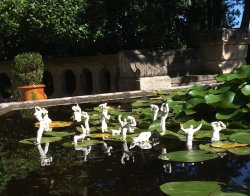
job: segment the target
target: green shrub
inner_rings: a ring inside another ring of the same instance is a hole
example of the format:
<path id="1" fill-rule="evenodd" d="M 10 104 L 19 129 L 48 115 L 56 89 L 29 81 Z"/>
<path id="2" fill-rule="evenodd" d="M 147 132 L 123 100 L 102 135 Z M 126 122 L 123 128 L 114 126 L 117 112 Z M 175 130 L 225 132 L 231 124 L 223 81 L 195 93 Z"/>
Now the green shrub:
<path id="1" fill-rule="evenodd" d="M 13 63 L 13 75 L 18 86 L 29 85 L 40 84 L 42 81 L 44 70 L 44 64 L 42 58 L 42 56 L 38 53 L 32 52 L 28 52 L 26 53 L 22 53 L 15 56 Z"/>

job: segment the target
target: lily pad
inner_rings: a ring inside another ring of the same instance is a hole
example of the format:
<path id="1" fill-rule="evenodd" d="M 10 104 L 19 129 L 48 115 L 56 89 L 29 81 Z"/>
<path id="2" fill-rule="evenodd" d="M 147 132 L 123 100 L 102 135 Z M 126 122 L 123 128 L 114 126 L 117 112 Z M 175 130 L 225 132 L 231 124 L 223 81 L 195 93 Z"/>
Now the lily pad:
<path id="1" fill-rule="evenodd" d="M 58 141 L 62 139 L 61 137 L 42 137 L 41 142 L 42 143 L 54 142 Z M 26 139 L 19 141 L 20 143 L 25 144 L 34 144 L 37 140 L 37 138 L 30 138 Z"/>
<path id="2" fill-rule="evenodd" d="M 216 154 L 208 153 L 208 152 L 200 150 L 196 150 L 192 151 L 178 151 L 165 154 L 160 155 L 158 158 L 164 160 L 172 161 L 177 162 L 200 162 L 209 160 L 217 158 L 219 156 Z"/>
<path id="3" fill-rule="evenodd" d="M 220 148 L 216 148 L 211 146 L 211 143 L 206 143 L 208 144 L 200 144 L 199 147 L 200 149 L 208 152 L 222 152 L 226 151 L 226 149 Z"/>
<path id="4" fill-rule="evenodd" d="M 68 136 L 73 135 L 76 133 L 74 132 L 69 132 L 71 133 L 67 132 L 60 132 L 52 131 L 48 131 L 43 133 L 46 135 L 57 137 L 64 137 Z"/>
<path id="5" fill-rule="evenodd" d="M 113 135 L 110 133 L 97 133 L 95 134 L 89 134 L 88 136 L 92 138 L 96 138 L 109 137 Z"/>
<path id="6" fill-rule="evenodd" d="M 234 142 L 224 141 L 226 142 L 218 141 L 220 142 L 215 142 L 211 143 L 211 146 L 217 148 L 222 148 L 224 149 L 233 148 L 246 146 L 247 144 L 236 143 Z"/>
<path id="7" fill-rule="evenodd" d="M 79 140 L 77 144 L 78 147 L 86 147 L 91 146 L 102 143 L 101 141 L 97 140 Z M 73 143 L 67 142 L 62 145 L 65 147 L 74 147 L 75 145 Z"/>
<path id="8" fill-rule="evenodd" d="M 249 155 L 250 153 L 250 147 L 246 146 L 247 147 L 236 148 L 228 150 L 230 152 L 237 155 Z"/>
<path id="9" fill-rule="evenodd" d="M 229 138 L 230 141 L 236 142 L 244 144 L 250 144 L 250 133 L 234 133 L 236 134 L 232 134 Z"/>
<path id="10" fill-rule="evenodd" d="M 245 196 L 247 195 L 239 192 L 245 192 L 247 191 L 243 189 L 245 188 L 227 186 L 224 184 L 220 182 L 214 181 L 187 181 L 185 182 L 172 182 L 166 183 L 160 186 L 161 191 L 169 195 L 174 196 L 179 196 L 183 195 L 188 196 L 209 196 L 207 195 L 216 196 Z"/>
<path id="11" fill-rule="evenodd" d="M 53 128 L 64 127 L 70 126 L 74 123 L 70 121 L 53 121 L 48 125 L 51 125 L 49 126 Z M 39 128 L 40 127 L 39 122 L 36 122 L 35 125 L 35 127 Z"/>

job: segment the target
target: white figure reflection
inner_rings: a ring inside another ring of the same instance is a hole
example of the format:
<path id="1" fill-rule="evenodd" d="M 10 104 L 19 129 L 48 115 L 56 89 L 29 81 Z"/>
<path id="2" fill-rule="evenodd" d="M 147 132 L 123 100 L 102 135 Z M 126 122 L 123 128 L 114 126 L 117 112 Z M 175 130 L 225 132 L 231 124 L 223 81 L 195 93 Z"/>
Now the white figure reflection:
<path id="1" fill-rule="evenodd" d="M 111 156 L 111 150 L 114 148 L 112 146 L 108 146 L 106 142 L 105 144 L 104 140 L 102 143 L 104 145 L 102 146 L 103 152 L 109 156 Z"/>
<path id="2" fill-rule="evenodd" d="M 169 111 L 169 107 L 168 103 L 162 103 L 161 108 L 160 106 L 161 116 L 160 130 L 160 134 L 164 134 L 166 130 L 166 120 L 168 116 Z"/>
<path id="3" fill-rule="evenodd" d="M 49 118 L 48 114 L 48 111 L 44 108 L 42 108 L 38 106 L 36 106 L 35 109 L 34 117 L 35 116 L 39 122 L 39 128 L 37 132 L 37 142 L 38 144 L 41 143 L 41 139 L 44 131 L 52 131 L 52 127 L 51 129 L 50 124 L 53 121 Z"/>
<path id="4" fill-rule="evenodd" d="M 183 130 L 187 136 L 186 139 L 186 145 L 188 150 L 192 150 L 192 148 L 193 136 L 195 132 L 199 131 L 202 126 L 202 125 L 201 123 L 198 127 L 194 128 L 193 125 L 189 125 L 191 126 L 188 128 L 184 128 L 182 124 L 180 126 L 181 130 Z"/>
<path id="5" fill-rule="evenodd" d="M 92 146 L 83 147 L 81 146 L 75 145 L 75 150 L 80 151 L 82 151 L 84 155 L 84 160 L 86 163 L 88 155 L 91 153 L 92 147 Z M 89 139 L 90 138 L 86 139 L 89 140 Z"/>
<path id="6" fill-rule="evenodd" d="M 130 160 L 131 157 L 133 163 L 134 161 L 134 157 L 132 153 L 133 152 L 130 152 L 128 147 L 127 142 L 123 142 L 122 146 L 123 152 L 121 159 L 121 163 L 123 164 L 127 163 L 125 162 Z"/>
<path id="7" fill-rule="evenodd" d="M 170 162 L 165 163 L 163 164 L 163 168 L 165 173 L 172 173 L 172 166 Z M 161 150 L 161 154 L 164 154 L 162 155 L 167 154 L 167 149 L 166 148 L 162 148 Z"/>
<path id="8" fill-rule="evenodd" d="M 107 103 L 102 103 L 104 104 L 100 104 L 99 106 L 101 109 L 101 119 L 100 117 L 101 125 L 102 133 L 107 132 L 108 128 L 107 122 L 106 121 L 110 119 L 110 115 L 108 115 L 108 110 Z"/>
<path id="9" fill-rule="evenodd" d="M 85 127 L 86 131 L 87 136 L 90 132 L 89 121 L 89 116 L 87 112 L 82 112 L 82 117 L 85 119 L 84 122 Z"/>
<path id="10" fill-rule="evenodd" d="M 42 166 L 48 166 L 52 163 L 53 159 L 52 156 L 47 156 L 47 155 L 49 148 L 49 142 L 47 142 L 44 147 L 44 149 L 43 149 L 41 144 L 40 143 L 38 144 L 37 145 L 38 150 L 40 155 L 41 165 Z"/>
<path id="11" fill-rule="evenodd" d="M 82 125 L 81 126 L 82 130 L 82 134 L 78 135 L 75 135 L 74 138 L 74 145 L 76 146 L 78 144 L 78 140 L 84 140 L 87 134 L 87 132 L 86 128 Z"/>
<path id="12" fill-rule="evenodd" d="M 212 122 L 211 125 L 213 129 L 213 135 L 211 139 L 211 142 L 216 142 L 220 141 L 220 131 L 226 128 L 226 125 L 221 121 L 217 121 L 219 122 Z"/>
<path id="13" fill-rule="evenodd" d="M 152 118 L 154 122 L 157 118 L 158 113 L 159 109 L 160 108 L 156 105 L 155 104 L 151 104 L 150 106 L 152 113 L 153 111 L 153 115 Z"/>

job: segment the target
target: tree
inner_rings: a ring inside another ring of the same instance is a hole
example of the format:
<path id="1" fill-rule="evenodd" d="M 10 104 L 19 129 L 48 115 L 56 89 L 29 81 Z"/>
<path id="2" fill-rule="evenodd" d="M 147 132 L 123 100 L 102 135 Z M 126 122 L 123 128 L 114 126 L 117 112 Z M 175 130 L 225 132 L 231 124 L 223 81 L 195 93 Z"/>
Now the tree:
<path id="1" fill-rule="evenodd" d="M 244 8 L 242 19 L 240 28 L 249 28 L 250 22 L 250 0 L 243 0 Z"/>

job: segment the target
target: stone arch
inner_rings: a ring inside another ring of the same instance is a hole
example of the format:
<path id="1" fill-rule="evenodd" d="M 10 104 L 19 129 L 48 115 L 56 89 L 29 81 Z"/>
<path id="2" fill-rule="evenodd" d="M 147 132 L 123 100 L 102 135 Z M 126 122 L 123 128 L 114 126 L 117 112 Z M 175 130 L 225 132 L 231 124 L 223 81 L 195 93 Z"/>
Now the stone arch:
<path id="1" fill-rule="evenodd" d="M 70 95 L 73 94 L 73 93 L 76 89 L 76 79 L 75 75 L 72 70 L 68 69 L 66 70 L 64 70 L 62 76 L 63 77 L 62 80 L 63 89 L 65 92 L 65 93 Z"/>
<path id="2" fill-rule="evenodd" d="M 49 71 L 45 70 L 43 76 L 43 84 L 45 84 L 46 85 L 45 90 L 45 92 L 47 96 L 51 96 L 54 92 L 55 89 L 54 88 L 53 76 L 52 75 Z"/>
<path id="3" fill-rule="evenodd" d="M 5 98 L 9 98 L 11 95 L 11 87 L 12 85 L 10 77 L 5 73 L 0 73 L 0 97 Z"/>
<path id="4" fill-rule="evenodd" d="M 99 78 L 100 91 L 105 93 L 110 92 L 111 88 L 111 76 L 109 71 L 105 68 L 104 68 L 100 71 Z"/>
<path id="5" fill-rule="evenodd" d="M 91 93 L 93 89 L 93 83 L 92 76 L 91 72 L 87 69 L 84 69 L 81 73 L 80 75 L 81 89 L 84 94 L 91 94 Z"/>

